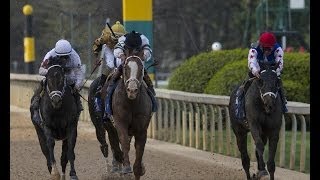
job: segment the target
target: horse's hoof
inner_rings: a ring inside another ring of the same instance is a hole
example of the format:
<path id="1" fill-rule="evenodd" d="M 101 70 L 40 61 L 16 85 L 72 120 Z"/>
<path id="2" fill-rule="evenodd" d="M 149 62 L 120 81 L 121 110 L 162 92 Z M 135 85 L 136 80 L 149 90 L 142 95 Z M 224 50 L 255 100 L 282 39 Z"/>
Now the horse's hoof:
<path id="1" fill-rule="evenodd" d="M 51 174 L 50 179 L 51 180 L 60 180 L 60 174 Z"/>
<path id="2" fill-rule="evenodd" d="M 265 180 L 269 179 L 268 175 L 269 175 L 267 171 L 265 170 L 261 171 L 258 171 L 257 175 L 257 179 L 261 180 Z"/>
<path id="3" fill-rule="evenodd" d="M 70 180 L 78 180 L 78 178 L 75 174 L 74 176 L 70 176 Z"/>
<path id="4" fill-rule="evenodd" d="M 141 176 L 143 176 L 145 173 L 146 172 L 144 164 L 142 164 Z"/>
<path id="5" fill-rule="evenodd" d="M 60 180 L 65 180 L 65 174 L 62 174 L 60 178 Z"/>
<path id="6" fill-rule="evenodd" d="M 114 173 L 121 172 L 122 169 L 121 166 L 114 165 L 113 167 L 112 165 L 111 173 Z"/>
<path id="7" fill-rule="evenodd" d="M 122 173 L 123 174 L 133 173 L 132 172 L 132 168 L 129 166 L 125 166 L 124 168 L 123 166 Z"/>

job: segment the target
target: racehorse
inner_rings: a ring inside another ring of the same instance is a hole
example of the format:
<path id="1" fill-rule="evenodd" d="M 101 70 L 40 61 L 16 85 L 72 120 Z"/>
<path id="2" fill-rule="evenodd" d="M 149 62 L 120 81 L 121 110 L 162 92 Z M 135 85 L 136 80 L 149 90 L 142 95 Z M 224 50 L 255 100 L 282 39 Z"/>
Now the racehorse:
<path id="1" fill-rule="evenodd" d="M 103 120 L 104 109 L 104 103 L 101 103 L 101 111 L 97 111 L 95 105 L 96 107 L 95 100 L 96 100 L 95 96 L 98 85 L 99 85 L 100 77 L 98 77 L 90 84 L 88 96 L 88 103 L 90 118 L 95 128 L 96 132 L 96 136 L 100 144 L 100 148 L 103 155 L 106 161 L 107 166 L 108 164 L 108 145 L 106 141 L 106 130 L 108 133 L 108 137 L 113 155 L 112 168 L 111 172 L 117 172 L 121 170 L 121 165 L 123 161 L 123 154 L 120 148 L 120 143 L 117 132 L 110 119 Z M 103 102 L 102 99 L 101 102 Z"/>
<path id="2" fill-rule="evenodd" d="M 130 50 L 126 49 L 125 52 L 126 59 L 124 63 L 123 70 L 122 79 L 119 79 L 118 84 L 112 95 L 111 100 L 112 113 L 111 119 L 117 131 L 121 146 L 121 149 L 123 153 L 123 164 L 122 172 L 123 174 L 132 173 L 129 158 L 130 143 L 133 136 L 135 140 L 134 144 L 136 152 L 136 158 L 133 167 L 133 171 L 136 179 L 141 179 L 139 178 L 145 174 L 145 168 L 142 161 L 145 145 L 147 138 L 147 130 L 152 114 L 152 102 L 147 90 L 146 86 L 143 81 L 144 66 L 142 61 L 143 51 Z M 106 94 L 102 92 L 102 99 L 106 100 Z"/>
<path id="3" fill-rule="evenodd" d="M 271 180 L 274 180 L 275 165 L 275 161 L 274 161 L 278 143 L 280 130 L 282 122 L 282 105 L 280 96 L 278 92 L 279 82 L 276 71 L 277 66 L 267 65 L 262 65 L 261 67 L 260 78 L 255 78 L 245 94 L 245 117 L 249 124 L 249 129 L 244 126 L 236 116 L 236 96 L 237 88 L 232 92 L 230 98 L 229 107 L 232 129 L 236 136 L 238 148 L 241 154 L 242 165 L 248 179 L 258 179 L 269 174 Z M 247 149 L 247 133 L 250 132 L 255 142 L 256 149 L 255 154 L 257 159 L 258 169 L 257 178 L 255 174 L 251 177 L 249 172 L 250 162 Z M 269 142 L 267 167 L 268 173 L 265 168 L 265 163 L 263 158 L 264 148 L 267 142 L 268 140 Z"/>
<path id="4" fill-rule="evenodd" d="M 46 85 L 43 91 L 43 95 L 40 101 L 39 116 L 35 117 L 32 108 L 30 107 L 32 121 L 36 130 L 41 149 L 47 161 L 47 166 L 52 179 L 60 179 L 60 175 L 56 165 L 56 161 L 54 155 L 54 151 L 55 141 L 62 141 L 62 152 L 61 157 L 62 175 L 61 179 L 65 179 L 65 172 L 68 161 L 70 162 L 70 179 L 74 180 L 78 179 L 74 166 L 75 156 L 74 149 L 76 144 L 77 132 L 77 128 L 79 113 L 77 112 L 76 103 L 71 87 L 66 84 L 65 70 L 65 60 L 57 56 L 55 57 L 50 57 L 48 64 L 48 71 L 46 75 Z M 34 97 L 33 95 L 31 103 Z"/>

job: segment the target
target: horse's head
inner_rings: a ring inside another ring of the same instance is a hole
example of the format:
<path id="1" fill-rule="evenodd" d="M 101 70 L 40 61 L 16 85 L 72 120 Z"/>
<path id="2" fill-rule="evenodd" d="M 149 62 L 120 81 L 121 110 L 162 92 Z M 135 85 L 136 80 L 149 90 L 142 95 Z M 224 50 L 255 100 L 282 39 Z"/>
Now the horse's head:
<path id="1" fill-rule="evenodd" d="M 260 96 L 264 105 L 264 108 L 267 113 L 270 113 L 274 111 L 276 107 L 276 104 L 278 95 L 279 81 L 276 71 L 277 65 L 275 66 L 269 65 L 265 65 L 261 68 L 263 69 L 260 73 L 260 78 L 256 81 L 258 81 L 258 88 L 260 92 Z"/>
<path id="2" fill-rule="evenodd" d="M 46 90 L 51 100 L 51 104 L 52 104 L 54 108 L 58 108 L 61 106 L 62 102 L 62 97 L 65 91 L 66 84 L 65 75 L 64 69 L 65 61 L 64 57 L 54 56 L 56 57 L 51 57 L 49 58 L 48 67 L 48 71 L 46 75 L 46 82 L 47 80 Z"/>
<path id="3" fill-rule="evenodd" d="M 123 69 L 123 78 L 128 98 L 131 99 L 135 99 L 139 93 L 139 89 L 142 83 L 144 74 L 144 68 L 142 60 L 143 52 L 141 51 L 134 53 L 127 51 L 126 52 L 126 57 L 125 63 Z"/>

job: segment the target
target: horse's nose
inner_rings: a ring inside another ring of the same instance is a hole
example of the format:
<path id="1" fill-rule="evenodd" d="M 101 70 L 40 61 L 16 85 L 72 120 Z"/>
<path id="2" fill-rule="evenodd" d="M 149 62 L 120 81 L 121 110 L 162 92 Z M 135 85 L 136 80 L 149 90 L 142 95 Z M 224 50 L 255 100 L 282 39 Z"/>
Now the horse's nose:
<path id="1" fill-rule="evenodd" d="M 60 102 L 59 101 L 62 99 L 58 96 L 53 96 L 52 98 L 52 102 L 56 104 Z"/>
<path id="2" fill-rule="evenodd" d="M 138 90 L 137 88 L 127 88 L 127 92 L 131 93 L 136 94 Z"/>

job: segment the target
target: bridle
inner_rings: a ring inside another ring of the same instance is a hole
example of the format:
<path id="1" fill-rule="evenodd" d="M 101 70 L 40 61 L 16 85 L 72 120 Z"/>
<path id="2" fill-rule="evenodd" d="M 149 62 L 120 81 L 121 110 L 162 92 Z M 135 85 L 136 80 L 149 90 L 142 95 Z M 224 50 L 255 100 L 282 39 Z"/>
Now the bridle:
<path id="1" fill-rule="evenodd" d="M 127 84 L 132 81 L 134 81 L 139 85 L 142 83 L 135 77 L 130 77 L 130 78 L 126 80 L 124 79 L 125 80 L 125 84 Z M 128 56 L 125 61 L 125 65 L 126 63 L 127 65 L 128 59 L 133 58 L 137 58 L 142 62 L 141 58 L 140 57 L 135 55 L 130 55 L 132 56 Z M 144 71 L 142 71 L 142 78 L 144 74 Z"/>
<path id="2" fill-rule="evenodd" d="M 58 90 L 53 90 L 51 91 L 48 85 L 48 84 L 47 82 L 46 89 L 46 90 L 51 100 L 53 99 L 53 97 L 57 96 L 61 99 L 65 92 L 66 84 L 66 78 L 64 78 L 64 85 L 62 91 Z M 58 67 L 62 69 L 63 72 L 63 67 L 60 65 L 53 65 L 48 68 L 48 73 L 50 69 L 54 67 Z"/>
<path id="3" fill-rule="evenodd" d="M 278 92 L 277 90 L 275 93 L 270 91 L 263 93 L 262 94 L 261 88 L 259 88 L 260 96 L 263 101 L 264 97 L 268 95 L 274 98 L 275 100 L 277 98 Z M 261 74 L 267 71 L 265 70 L 263 70 L 259 73 Z M 276 73 L 275 69 L 274 71 L 273 69 L 272 72 Z"/>

